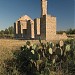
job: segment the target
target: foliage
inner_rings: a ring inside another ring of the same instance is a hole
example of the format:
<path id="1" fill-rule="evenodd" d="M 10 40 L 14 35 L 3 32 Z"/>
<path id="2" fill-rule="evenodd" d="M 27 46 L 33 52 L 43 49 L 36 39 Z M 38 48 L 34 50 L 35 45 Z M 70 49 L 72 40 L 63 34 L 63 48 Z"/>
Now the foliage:
<path id="1" fill-rule="evenodd" d="M 56 75 L 54 74 L 58 75 L 62 75 L 60 74 L 67 75 L 74 75 L 75 73 L 75 39 L 70 39 L 72 40 L 68 40 L 64 41 L 62 45 L 59 43 L 61 42 L 59 42 L 55 44 L 51 42 L 47 42 L 46 44 L 41 42 L 39 43 L 41 44 L 36 44 L 30 45 L 32 44 L 28 41 L 27 40 L 26 45 L 22 46 L 20 50 L 13 53 L 14 57 L 11 61 L 5 62 L 5 65 L 8 65 L 7 68 L 5 67 L 7 71 L 8 74 L 11 73 L 10 75 L 13 75 L 13 72 L 16 71 L 14 74 L 16 75 L 20 75 L 18 74 L 23 75 Z M 11 70 L 12 68 L 12 72 Z"/>
<path id="2" fill-rule="evenodd" d="M 14 30 L 13 26 L 11 26 L 5 29 L 6 30 L 1 30 L 0 33 L 0 38 L 9 38 L 14 36 Z"/>
<path id="3" fill-rule="evenodd" d="M 67 30 L 67 34 L 75 34 L 75 29 L 71 29 L 71 28 Z"/>
<path id="4" fill-rule="evenodd" d="M 63 34 L 63 32 L 65 32 L 67 34 L 75 34 L 75 29 L 70 29 L 72 28 L 65 30 L 67 31 L 57 31 L 57 34 Z"/>

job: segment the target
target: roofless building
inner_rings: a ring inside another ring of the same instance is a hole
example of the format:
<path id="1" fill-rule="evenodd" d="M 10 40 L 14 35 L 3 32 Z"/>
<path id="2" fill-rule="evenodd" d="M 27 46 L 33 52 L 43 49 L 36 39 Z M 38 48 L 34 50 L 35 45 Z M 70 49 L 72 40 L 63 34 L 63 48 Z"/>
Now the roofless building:
<path id="1" fill-rule="evenodd" d="M 41 0 L 41 17 L 40 18 L 36 18 L 33 20 L 28 16 L 26 15 L 19 18 L 14 24 L 15 34 L 15 38 L 20 39 L 33 40 L 31 39 L 38 40 L 40 38 L 43 40 L 52 40 L 63 39 L 67 39 L 67 38 L 66 34 L 60 35 L 56 34 L 56 17 L 51 15 L 48 15 L 47 12 L 47 2 L 49 1 L 45 0 Z"/>

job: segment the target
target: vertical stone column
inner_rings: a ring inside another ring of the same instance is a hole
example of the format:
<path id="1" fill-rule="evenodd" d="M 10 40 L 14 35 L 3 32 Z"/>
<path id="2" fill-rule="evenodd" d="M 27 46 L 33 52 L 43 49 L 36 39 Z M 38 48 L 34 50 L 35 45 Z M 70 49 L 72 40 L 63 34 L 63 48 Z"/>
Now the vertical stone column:
<path id="1" fill-rule="evenodd" d="M 17 23 L 14 23 L 14 32 L 15 38 L 17 38 L 18 32 L 18 27 Z"/>
<path id="2" fill-rule="evenodd" d="M 23 39 L 27 40 L 27 29 L 23 29 Z"/>
<path id="3" fill-rule="evenodd" d="M 15 24 L 14 22 L 14 33 L 17 34 L 18 34 L 18 27 L 17 20 Z"/>
<path id="4" fill-rule="evenodd" d="M 30 40 L 31 38 L 31 20 L 28 20 L 27 25 L 27 36 L 26 34 L 27 38 L 28 39 Z"/>
<path id="5" fill-rule="evenodd" d="M 31 38 L 34 39 L 35 38 L 34 35 L 34 23 L 35 22 L 31 21 Z"/>
<path id="6" fill-rule="evenodd" d="M 21 38 L 21 25 L 19 20 L 18 23 L 18 37 Z"/>
<path id="7" fill-rule="evenodd" d="M 42 16 L 47 14 L 47 0 L 41 0 L 41 16 Z"/>
<path id="8" fill-rule="evenodd" d="M 37 35 L 40 35 L 40 20 L 41 19 L 37 18 Z"/>
<path id="9" fill-rule="evenodd" d="M 46 38 L 46 15 L 44 15 L 44 16 L 40 18 L 40 38 L 43 40 L 47 39 Z"/>
<path id="10" fill-rule="evenodd" d="M 40 18 L 36 18 L 35 20 L 34 18 L 34 26 L 35 38 L 37 39 L 40 35 Z"/>

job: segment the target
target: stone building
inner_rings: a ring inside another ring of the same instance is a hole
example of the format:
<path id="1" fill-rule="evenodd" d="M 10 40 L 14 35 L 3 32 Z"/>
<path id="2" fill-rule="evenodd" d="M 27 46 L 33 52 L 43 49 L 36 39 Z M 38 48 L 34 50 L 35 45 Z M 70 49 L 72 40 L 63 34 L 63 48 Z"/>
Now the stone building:
<path id="1" fill-rule="evenodd" d="M 63 39 L 67 39 L 67 38 L 66 34 L 64 34 L 60 35 L 56 34 L 56 17 L 51 15 L 48 15 L 47 12 L 47 0 L 41 0 L 41 17 L 40 18 L 36 18 L 33 20 L 28 16 L 26 15 L 19 18 L 14 24 L 15 34 L 15 38 L 20 39 L 32 40 L 30 39 L 38 40 L 40 38 L 43 40 L 52 40 Z"/>

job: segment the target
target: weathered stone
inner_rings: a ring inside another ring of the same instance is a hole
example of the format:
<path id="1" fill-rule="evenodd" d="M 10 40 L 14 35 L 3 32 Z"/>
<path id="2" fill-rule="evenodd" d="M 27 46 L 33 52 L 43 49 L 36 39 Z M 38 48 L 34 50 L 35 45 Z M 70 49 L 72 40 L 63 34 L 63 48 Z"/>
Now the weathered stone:
<path id="1" fill-rule="evenodd" d="M 41 16 L 46 15 L 47 15 L 47 0 L 41 0 Z"/>
<path id="2" fill-rule="evenodd" d="M 20 38 L 28 40 L 27 39 L 29 40 L 32 39 L 38 40 L 40 38 L 43 40 L 62 40 L 60 39 L 64 40 L 62 39 L 67 39 L 67 37 L 65 33 L 61 34 L 63 35 L 56 34 L 56 17 L 52 16 L 47 14 L 47 0 L 41 0 L 41 17 L 40 18 L 36 18 L 33 20 L 28 16 L 26 15 L 19 18 L 16 22 L 15 24 L 14 22 L 14 25 L 15 33 L 14 33 L 16 38 Z"/>

